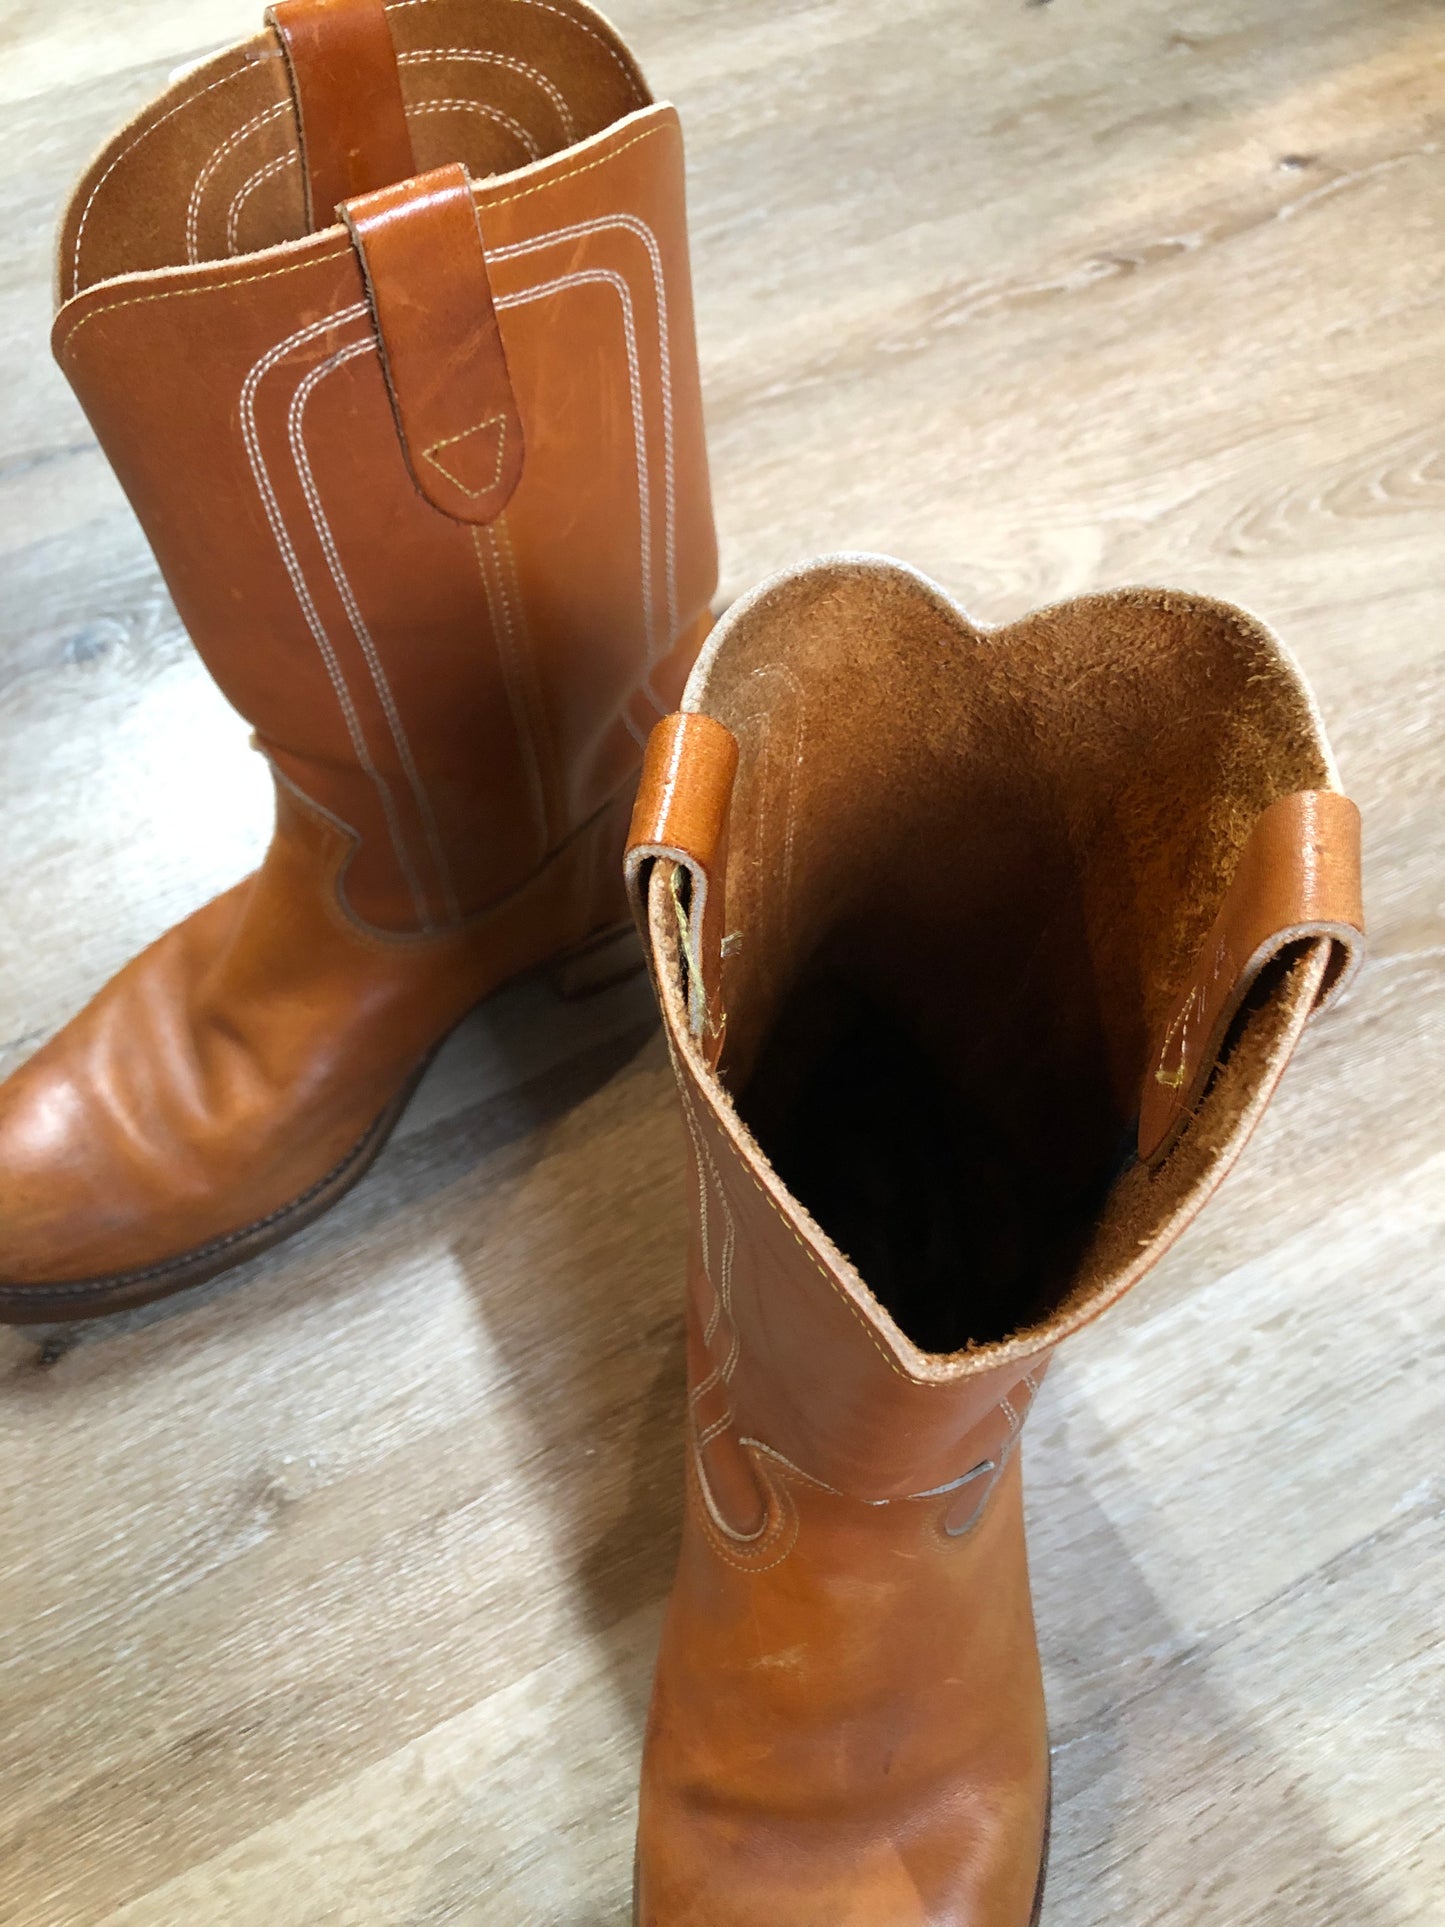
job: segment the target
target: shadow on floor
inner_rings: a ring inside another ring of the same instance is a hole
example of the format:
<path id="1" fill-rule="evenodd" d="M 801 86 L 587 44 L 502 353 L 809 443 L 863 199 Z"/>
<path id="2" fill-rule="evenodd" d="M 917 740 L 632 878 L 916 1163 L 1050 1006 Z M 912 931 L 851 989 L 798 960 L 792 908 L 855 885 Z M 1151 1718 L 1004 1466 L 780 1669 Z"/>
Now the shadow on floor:
<path id="1" fill-rule="evenodd" d="M 1351 1867 L 1268 1729 L 1227 1693 L 1216 1655 L 1238 1624 L 1201 1638 L 1173 1621 L 1094 1493 L 1091 1470 L 1112 1454 L 1110 1440 L 1058 1372 L 1042 1393 L 1026 1465 L 1036 1608 L 1052 1719 L 1055 1796 L 1053 1850 L 1042 1927 L 1164 1927 L 1164 1923 L 1228 1921 L 1230 1927 L 1270 1927 L 1284 1919 L 1321 1927 L 1416 1927 L 1413 1921 Z M 1149 1505 L 1136 1488 L 1129 1501 L 1142 1521 Z"/>

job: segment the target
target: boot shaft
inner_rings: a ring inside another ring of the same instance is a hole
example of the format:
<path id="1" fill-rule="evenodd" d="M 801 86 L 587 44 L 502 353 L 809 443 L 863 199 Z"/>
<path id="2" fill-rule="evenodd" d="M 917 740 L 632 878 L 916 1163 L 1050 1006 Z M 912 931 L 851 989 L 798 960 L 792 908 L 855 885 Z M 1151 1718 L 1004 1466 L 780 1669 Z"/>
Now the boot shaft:
<path id="1" fill-rule="evenodd" d="M 651 954 L 697 1176 L 688 1302 L 688 1498 L 679 1568 L 661 1641 L 639 1794 L 638 1927 L 846 1921 L 861 1927 L 1035 1927 L 1048 1854 L 1049 1747 L 1025 1556 L 1019 1437 L 1053 1348 L 1152 1265 L 1239 1151 L 1311 1011 L 1358 948 L 1357 817 L 1339 791 L 1318 719 L 1294 667 L 1268 632 L 1223 605 L 1146 591 L 1087 598 L 994 633 L 981 632 L 932 585 L 894 564 L 847 557 L 779 577 L 730 611 L 699 659 L 680 713 L 654 732 L 633 821 L 627 869 Z"/>
<path id="2" fill-rule="evenodd" d="M 846 558 L 778 578 L 730 612 L 697 664 L 680 717 L 660 728 L 634 821 L 630 866 L 647 922 L 699 1180 L 690 1321 L 697 1438 L 719 1510 L 747 1532 L 766 1510 L 766 1478 L 747 1477 L 760 1446 L 815 1480 L 874 1504 L 947 1488 L 986 1459 L 1000 1476 L 1049 1352 L 1153 1266 L 1237 1156 L 1313 1010 L 1356 950 L 1358 832 L 1310 697 L 1290 657 L 1263 627 L 1224 605 L 1147 590 L 1085 598 L 994 633 L 979 631 L 930 583 L 894 565 Z M 1150 1118 L 1166 1079 L 1171 1129 Z M 959 1486 L 949 1530 L 977 1496 Z"/>
<path id="3" fill-rule="evenodd" d="M 446 928 L 504 898 L 634 778 L 647 728 L 678 697 L 716 576 L 689 282 L 680 132 L 673 109 L 652 103 L 630 56 L 599 16 L 572 1 L 414 0 L 382 10 L 354 0 L 313 0 L 276 11 L 278 27 L 186 74 L 96 158 L 61 228 L 55 349 L 153 546 L 180 613 L 210 670 L 285 778 L 347 831 L 355 846 L 341 889 L 356 917 L 391 930 Z M 409 153 L 426 177 L 412 189 L 377 178 Z M 363 182 L 343 226 L 324 197 Z M 356 85 L 326 91 L 345 54 Z"/>

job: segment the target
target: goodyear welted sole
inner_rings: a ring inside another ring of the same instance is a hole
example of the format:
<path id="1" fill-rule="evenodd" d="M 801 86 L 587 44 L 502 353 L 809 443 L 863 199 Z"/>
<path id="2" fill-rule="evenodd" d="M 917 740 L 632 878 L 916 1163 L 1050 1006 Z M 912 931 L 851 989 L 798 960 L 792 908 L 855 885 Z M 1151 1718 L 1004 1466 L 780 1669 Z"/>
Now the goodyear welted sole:
<path id="1" fill-rule="evenodd" d="M 446 1040 L 449 1030 L 421 1059 L 398 1092 L 333 1169 L 293 1199 L 257 1221 L 154 1265 L 93 1279 L 29 1285 L 0 1284 L 0 1325 L 16 1326 L 75 1322 L 135 1308 L 198 1285 L 271 1249 L 323 1215 L 363 1178 L 387 1143 L 429 1065 Z M 641 968 L 640 954 L 628 968 L 586 979 L 574 987 L 569 977 L 631 933 L 631 925 L 616 925 L 596 933 L 561 954 L 532 967 L 492 991 L 479 1004 L 516 983 L 540 975 L 550 978 L 558 995 L 568 1002 L 601 992 Z"/>
<path id="2" fill-rule="evenodd" d="M 1050 1769 L 1050 1779 L 1046 1805 L 1045 1822 L 1037 1884 L 1028 1927 L 1038 1927 L 1041 1917 L 1048 1868 L 1051 1837 L 1052 1797 L 1052 1777 Z M 634 1858 L 632 1917 L 632 1927 L 641 1927 L 640 1914 L 639 1869 Z"/>

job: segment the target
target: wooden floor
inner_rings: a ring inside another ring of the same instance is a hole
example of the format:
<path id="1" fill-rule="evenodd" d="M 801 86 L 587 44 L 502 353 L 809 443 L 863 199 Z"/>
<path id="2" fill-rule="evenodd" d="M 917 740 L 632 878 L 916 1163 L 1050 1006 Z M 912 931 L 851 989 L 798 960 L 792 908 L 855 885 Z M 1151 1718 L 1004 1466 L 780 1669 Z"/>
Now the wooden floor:
<path id="1" fill-rule="evenodd" d="M 995 621 L 1073 591 L 1141 579 L 1239 599 L 1284 631 L 1315 683 L 1349 787 L 1365 812 L 1373 960 L 1348 1005 L 1311 1035 L 1263 1129 L 1219 1201 L 1145 1287 L 1059 1359 L 1030 1432 L 1031 1538 L 1055 1743 L 1056 1824 L 1047 1927 L 1437 1927 L 1445 1918 L 1440 1509 L 1445 916 L 1445 10 L 1437 0 L 617 0 L 618 21 L 687 124 L 701 333 L 728 591 L 810 551 L 867 546 L 914 560 Z M 68 1335 L 0 1334 L 0 1919 L 6 1927 L 622 1926 L 639 1730 L 680 1509 L 682 1184 L 678 1123 L 646 993 L 637 981 L 582 1009 L 509 994 L 454 1041 L 366 1185 L 296 1243 L 185 1300 Z M 47 352 L 49 241 L 65 192 L 89 152 L 180 63 L 252 27 L 260 0 L 5 0 L 0 37 L 0 1069 L 18 1061 L 142 942 L 249 866 L 266 829 L 264 772 L 192 659 L 137 530 Z"/>

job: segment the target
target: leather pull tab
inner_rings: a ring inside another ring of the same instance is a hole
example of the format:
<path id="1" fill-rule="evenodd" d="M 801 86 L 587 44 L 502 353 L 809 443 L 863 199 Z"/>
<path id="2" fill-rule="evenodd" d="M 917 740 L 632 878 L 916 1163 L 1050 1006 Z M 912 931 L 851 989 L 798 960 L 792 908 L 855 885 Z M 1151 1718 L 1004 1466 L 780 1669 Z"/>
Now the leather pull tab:
<path id="1" fill-rule="evenodd" d="M 1234 1018 L 1265 966 L 1289 946 L 1311 940 L 1330 941 L 1333 951 L 1320 999 L 1321 1006 L 1343 988 L 1362 960 L 1364 927 L 1360 875 L 1360 816 L 1354 803 L 1334 792 L 1302 792 L 1279 799 L 1260 816 L 1243 849 L 1234 876 L 1184 992 L 1177 1001 L 1152 1054 L 1141 1098 L 1138 1143 L 1140 1157 L 1152 1165 L 1167 1155 L 1201 1101 Z"/>
<path id="2" fill-rule="evenodd" d="M 308 226 L 312 231 L 334 224 L 340 203 L 411 176 L 415 168 L 396 55 L 382 0 L 279 0 L 264 16 L 278 37 L 287 63 L 298 126 Z"/>
<path id="3" fill-rule="evenodd" d="M 507 367 L 470 180 L 457 163 L 353 200 L 341 210 L 360 259 L 396 423 L 409 468 L 422 495 L 437 509 L 462 523 L 487 524 L 504 510 L 522 475 L 525 441 Z"/>
<path id="4" fill-rule="evenodd" d="M 655 860 L 670 859 L 688 879 L 687 899 L 676 897 L 686 969 L 689 1025 L 713 1065 L 721 1049 L 724 1022 L 719 1001 L 728 818 L 739 753 L 736 740 L 724 726 L 702 713 L 684 712 L 662 718 L 649 737 L 626 849 L 625 874 L 635 916 L 650 954 L 647 901 L 648 880 Z"/>

